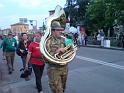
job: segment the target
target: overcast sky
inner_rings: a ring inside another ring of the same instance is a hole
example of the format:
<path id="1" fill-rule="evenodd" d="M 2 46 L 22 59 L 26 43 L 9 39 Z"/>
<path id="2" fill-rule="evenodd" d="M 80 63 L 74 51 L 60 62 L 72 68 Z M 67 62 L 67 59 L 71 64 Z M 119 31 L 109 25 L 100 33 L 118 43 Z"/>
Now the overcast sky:
<path id="1" fill-rule="evenodd" d="M 56 5 L 61 5 L 63 8 L 66 2 L 66 0 L 0 0 L 0 27 L 1 29 L 8 28 L 11 26 L 9 25 L 19 22 L 19 18 L 28 18 L 28 20 L 37 20 L 38 24 L 38 27 L 43 25 L 42 24 L 44 18 L 49 16 L 49 12 L 47 11 L 55 9 Z"/>

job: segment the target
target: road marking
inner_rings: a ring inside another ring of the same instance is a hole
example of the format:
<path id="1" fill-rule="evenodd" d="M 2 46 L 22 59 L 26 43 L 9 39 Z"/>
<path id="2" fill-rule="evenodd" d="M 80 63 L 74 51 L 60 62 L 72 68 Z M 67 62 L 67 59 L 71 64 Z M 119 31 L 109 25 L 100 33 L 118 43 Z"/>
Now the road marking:
<path id="1" fill-rule="evenodd" d="M 76 58 L 87 61 L 100 64 L 111 67 L 124 70 L 124 66 L 119 65 L 107 62 L 103 61 L 90 58 L 81 56 L 79 56 L 77 54 Z"/>

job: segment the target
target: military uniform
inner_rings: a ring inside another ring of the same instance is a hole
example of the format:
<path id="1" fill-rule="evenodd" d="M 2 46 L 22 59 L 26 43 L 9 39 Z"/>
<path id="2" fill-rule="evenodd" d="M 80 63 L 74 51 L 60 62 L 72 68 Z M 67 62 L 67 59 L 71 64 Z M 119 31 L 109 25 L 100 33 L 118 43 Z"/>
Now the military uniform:
<path id="1" fill-rule="evenodd" d="M 56 63 L 48 62 L 48 70 L 49 84 L 51 89 L 53 93 L 64 93 L 65 88 L 66 84 L 68 69 L 67 64 L 65 65 L 61 65 Z M 64 48 L 65 47 L 64 40 L 63 38 L 57 38 L 53 35 L 54 36 L 51 36 L 47 42 L 47 49 L 49 53 L 50 53 L 53 57 L 57 49 L 62 48 Z"/>

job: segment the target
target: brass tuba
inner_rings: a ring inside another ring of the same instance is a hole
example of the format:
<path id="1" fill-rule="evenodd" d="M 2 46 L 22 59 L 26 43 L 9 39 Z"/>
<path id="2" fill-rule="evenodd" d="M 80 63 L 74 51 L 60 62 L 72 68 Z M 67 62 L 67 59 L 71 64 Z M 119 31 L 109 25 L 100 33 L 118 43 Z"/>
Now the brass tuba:
<path id="1" fill-rule="evenodd" d="M 69 46 L 65 47 L 66 52 L 62 54 L 55 54 L 54 56 L 50 55 L 51 54 L 47 51 L 46 47 L 46 43 L 49 38 L 51 35 L 51 23 L 56 20 L 57 21 L 59 21 L 62 27 L 65 27 L 66 23 L 66 18 L 65 13 L 62 7 L 58 5 L 57 7 L 56 5 L 55 12 L 55 13 L 46 19 L 46 25 L 45 23 L 46 27 L 46 30 L 44 34 L 41 39 L 40 44 L 40 50 L 41 52 L 45 57 L 48 61 L 53 62 L 56 64 L 64 65 L 71 61 L 72 60 L 73 60 L 76 54 L 76 48 L 73 44 Z"/>

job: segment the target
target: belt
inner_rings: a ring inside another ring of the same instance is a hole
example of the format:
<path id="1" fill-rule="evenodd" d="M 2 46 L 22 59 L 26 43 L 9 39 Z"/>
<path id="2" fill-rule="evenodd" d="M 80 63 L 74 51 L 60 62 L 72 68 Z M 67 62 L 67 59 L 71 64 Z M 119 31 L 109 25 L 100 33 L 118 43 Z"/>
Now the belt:
<path id="1" fill-rule="evenodd" d="M 66 67 L 68 65 L 66 64 L 67 65 L 62 65 L 49 63 L 47 64 L 51 67 Z"/>

